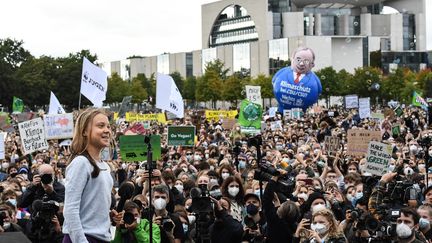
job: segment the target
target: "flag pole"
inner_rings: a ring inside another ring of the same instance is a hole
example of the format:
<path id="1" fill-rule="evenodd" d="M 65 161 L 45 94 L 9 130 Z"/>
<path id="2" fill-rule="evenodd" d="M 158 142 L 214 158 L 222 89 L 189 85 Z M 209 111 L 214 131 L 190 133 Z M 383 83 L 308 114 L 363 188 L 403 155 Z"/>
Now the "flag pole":
<path id="1" fill-rule="evenodd" d="M 78 112 L 80 110 L 81 98 L 81 90 L 80 88 L 79 102 L 78 107 Z"/>

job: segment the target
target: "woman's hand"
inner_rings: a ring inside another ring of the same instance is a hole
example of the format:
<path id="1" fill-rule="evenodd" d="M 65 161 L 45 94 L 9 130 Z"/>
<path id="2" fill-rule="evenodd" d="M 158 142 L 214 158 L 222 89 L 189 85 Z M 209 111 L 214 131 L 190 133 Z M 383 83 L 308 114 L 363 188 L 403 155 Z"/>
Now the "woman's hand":
<path id="1" fill-rule="evenodd" d="M 322 242 L 322 240 L 317 232 L 316 232 L 312 230 L 308 230 L 310 234 L 309 237 L 311 238 L 309 238 L 310 240 L 314 239 L 316 243 L 317 242 Z"/>
<path id="2" fill-rule="evenodd" d="M 310 220 L 306 219 L 302 219 L 300 223 L 298 225 L 294 236 L 298 238 L 300 237 L 300 232 L 307 230 L 308 229 L 306 228 L 310 226 Z"/>

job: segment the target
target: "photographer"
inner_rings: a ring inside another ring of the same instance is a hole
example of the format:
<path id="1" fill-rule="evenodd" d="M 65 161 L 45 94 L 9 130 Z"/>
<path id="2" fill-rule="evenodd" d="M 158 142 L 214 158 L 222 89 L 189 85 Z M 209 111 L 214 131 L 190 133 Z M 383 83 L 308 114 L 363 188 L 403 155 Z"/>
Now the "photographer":
<path id="1" fill-rule="evenodd" d="M 418 213 L 414 209 L 410 208 L 402 208 L 400 211 L 400 215 L 397 219 L 396 233 L 397 235 L 397 242 L 404 243 L 419 243 L 426 242 L 426 240 L 421 240 L 425 236 L 417 234 L 419 226 L 419 221 L 420 217 Z"/>
<path id="2" fill-rule="evenodd" d="M 167 186 L 161 184 L 154 187 L 152 191 L 152 197 L 154 209 L 154 213 L 153 220 L 160 228 L 161 236 L 161 242 L 163 243 L 167 242 L 174 243 L 172 242 L 178 243 L 182 242 L 185 238 L 184 234 L 184 230 L 181 222 L 177 214 L 169 214 L 166 207 L 170 199 L 169 194 L 169 190 Z"/>
<path id="3" fill-rule="evenodd" d="M 263 213 L 261 210 L 261 203 L 258 195 L 251 193 L 247 193 L 244 198 L 246 209 L 247 216 L 245 216 L 243 221 L 245 226 L 245 233 L 243 237 L 243 241 L 252 242 L 256 243 L 265 241 L 264 235 L 266 230 L 266 221 Z"/>
<path id="4" fill-rule="evenodd" d="M 222 197 L 219 201 L 213 198 L 211 198 L 215 206 L 214 212 L 216 217 L 215 221 L 210 227 L 210 237 L 212 243 L 218 243 L 218 242 L 222 243 L 233 242 L 233 243 L 240 242 L 243 234 L 243 229 L 242 224 L 233 218 L 229 213 L 231 209 L 230 199 Z"/>
<path id="5" fill-rule="evenodd" d="M 124 207 L 124 212 L 120 213 L 114 217 L 114 221 L 116 224 L 116 230 L 115 237 L 112 243 L 121 243 L 126 242 L 131 243 L 135 242 L 140 243 L 149 243 L 149 237 L 150 225 L 147 219 L 141 219 L 141 209 L 135 202 L 127 201 Z M 156 224 L 152 224 L 152 228 L 153 232 L 152 237 L 152 243 L 158 243 L 161 241 L 160 236 L 160 229 Z"/>
<path id="6" fill-rule="evenodd" d="M 284 202 L 277 208 L 273 202 L 275 195 L 277 184 L 278 177 L 272 176 L 271 180 L 268 183 L 264 192 L 263 199 L 263 207 L 266 219 L 267 219 L 267 243 L 278 242 L 292 242 L 292 238 L 294 233 L 296 229 L 296 224 L 300 217 L 300 210 L 294 202 L 288 201 Z"/>
<path id="7" fill-rule="evenodd" d="M 60 203 L 64 201 L 65 195 L 65 187 L 60 183 L 55 180 L 54 170 L 49 164 L 43 164 L 39 166 L 37 174 L 33 175 L 33 179 L 31 184 L 23 194 L 21 198 L 18 203 L 18 208 L 26 208 L 32 205 L 35 200 L 42 200 L 46 194 L 48 200 L 53 200 Z"/>
<path id="8" fill-rule="evenodd" d="M 383 216 L 379 211 L 378 209 L 380 205 L 384 204 L 384 200 L 386 192 L 386 187 L 389 182 L 393 180 L 393 178 L 398 174 L 394 172 L 388 172 L 382 176 L 376 187 L 373 190 L 369 199 L 369 209 L 373 216 L 379 220 L 383 218 Z M 398 205 L 399 209 L 402 205 Z"/>

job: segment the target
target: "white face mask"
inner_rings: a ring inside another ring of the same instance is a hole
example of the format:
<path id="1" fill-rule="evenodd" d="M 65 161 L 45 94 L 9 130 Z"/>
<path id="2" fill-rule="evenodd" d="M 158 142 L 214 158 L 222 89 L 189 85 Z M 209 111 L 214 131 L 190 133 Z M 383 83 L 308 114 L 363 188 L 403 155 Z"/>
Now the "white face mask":
<path id="1" fill-rule="evenodd" d="M 327 208 L 326 207 L 324 204 L 318 204 L 312 207 L 312 212 L 314 213 Z"/>
<path id="2" fill-rule="evenodd" d="M 167 203 L 165 199 L 161 198 L 157 198 L 159 199 L 154 200 L 154 206 L 156 210 L 160 210 L 165 209 Z"/>
<path id="3" fill-rule="evenodd" d="M 196 217 L 195 215 L 188 215 L 187 218 L 188 216 L 189 224 L 191 224 L 191 225 L 195 223 Z"/>
<path id="4" fill-rule="evenodd" d="M 428 153 L 431 158 L 432 156 L 432 150 L 429 150 Z"/>
<path id="5" fill-rule="evenodd" d="M 229 195 L 233 197 L 236 197 L 239 192 L 239 188 L 237 187 L 229 187 L 228 190 Z"/>
<path id="6" fill-rule="evenodd" d="M 184 189 L 183 185 L 177 184 L 179 185 L 175 185 L 175 188 L 181 193 L 183 193 L 183 189 Z"/>
<path id="7" fill-rule="evenodd" d="M 181 169 L 185 172 L 189 171 L 188 170 L 188 168 L 184 167 Z"/>
<path id="8" fill-rule="evenodd" d="M 417 146 L 415 145 L 411 145 L 409 148 L 411 153 L 414 154 L 418 153 L 417 152 Z"/>
<path id="9" fill-rule="evenodd" d="M 363 172 L 363 176 L 369 177 L 373 175 L 369 172 Z"/>
<path id="10" fill-rule="evenodd" d="M 1 164 L 1 166 L 5 171 L 8 167 L 9 169 L 9 163 L 7 162 L 5 162 Z"/>
<path id="11" fill-rule="evenodd" d="M 228 173 L 223 173 L 221 174 L 222 178 L 223 180 L 224 178 L 224 180 L 230 176 L 230 174 Z"/>
<path id="12" fill-rule="evenodd" d="M 407 175 L 412 175 L 413 173 L 413 172 L 412 168 L 408 167 L 407 166 L 404 170 L 404 174 Z"/>
<path id="13" fill-rule="evenodd" d="M 301 198 L 305 201 L 309 200 L 308 199 L 308 194 L 306 193 L 301 193 L 296 196 L 299 198 Z"/>
<path id="14" fill-rule="evenodd" d="M 412 233 L 412 229 L 407 225 L 403 223 L 399 224 L 397 224 L 396 228 L 396 232 L 398 237 L 401 238 L 405 239 L 410 237 Z"/>
<path id="15" fill-rule="evenodd" d="M 425 164 L 418 164 L 418 169 L 421 170 L 425 169 Z"/>
<path id="16" fill-rule="evenodd" d="M 355 196 L 355 197 L 357 200 L 363 197 L 363 192 L 357 192 Z"/>
<path id="17" fill-rule="evenodd" d="M 419 228 L 421 229 L 425 229 L 430 225 L 430 221 L 429 220 L 424 218 L 420 218 L 419 223 Z"/>
<path id="18" fill-rule="evenodd" d="M 209 154 L 205 154 L 205 158 L 208 159 L 209 158 Z"/>
<path id="19" fill-rule="evenodd" d="M 196 155 L 194 156 L 194 160 L 202 161 L 200 160 L 202 159 L 201 156 L 197 155 Z"/>
<path id="20" fill-rule="evenodd" d="M 316 232 L 320 235 L 324 235 L 327 231 L 327 227 L 323 224 L 317 223 L 315 224 L 311 224 L 311 229 Z"/>
<path id="21" fill-rule="evenodd" d="M 216 179 L 210 179 L 210 183 L 214 184 L 218 184 L 218 180 Z"/>
<path id="22" fill-rule="evenodd" d="M 122 165 L 122 169 L 125 170 L 127 169 L 127 164 L 123 163 Z"/>
<path id="23" fill-rule="evenodd" d="M 351 194 L 347 194 L 346 198 L 351 202 L 355 199 L 354 198 Z"/>

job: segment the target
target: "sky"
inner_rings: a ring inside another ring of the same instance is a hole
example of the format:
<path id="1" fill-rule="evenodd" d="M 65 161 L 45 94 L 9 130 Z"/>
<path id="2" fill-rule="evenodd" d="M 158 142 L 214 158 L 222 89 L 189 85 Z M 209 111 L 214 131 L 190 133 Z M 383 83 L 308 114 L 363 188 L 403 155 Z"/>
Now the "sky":
<path id="1" fill-rule="evenodd" d="M 201 49 L 201 5 L 217 0 L 126 0 L 119 1 L 109 0 L 74 0 L 70 1 L 62 0 L 14 0 L 12 1 L 2 1 L 0 12 L 0 38 L 10 38 L 24 41 L 24 47 L 37 57 L 43 55 L 59 57 L 85 49 L 97 54 L 99 62 L 121 60 L 133 55 L 152 56 L 164 53 L 174 53 Z"/>

